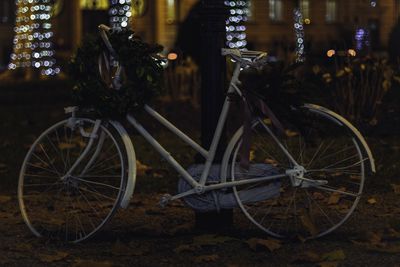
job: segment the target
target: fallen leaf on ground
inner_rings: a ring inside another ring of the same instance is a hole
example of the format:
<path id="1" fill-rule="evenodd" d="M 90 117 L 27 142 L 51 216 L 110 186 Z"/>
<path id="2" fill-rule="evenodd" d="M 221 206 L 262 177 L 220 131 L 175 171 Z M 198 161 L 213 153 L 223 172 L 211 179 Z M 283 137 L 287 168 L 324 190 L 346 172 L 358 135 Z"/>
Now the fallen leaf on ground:
<path id="1" fill-rule="evenodd" d="M 341 196 L 341 194 L 337 192 L 335 192 L 331 194 L 328 200 L 328 205 L 331 205 L 338 204 L 340 200 Z M 347 190 L 344 188 L 339 188 L 338 190 L 343 191 Z"/>
<path id="2" fill-rule="evenodd" d="M 218 260 L 219 258 L 219 256 L 215 254 L 211 254 L 213 255 L 204 255 L 193 258 L 195 259 L 193 260 L 197 263 L 199 263 L 214 262 Z"/>
<path id="3" fill-rule="evenodd" d="M 153 175 L 154 178 L 163 178 L 164 176 L 162 173 L 154 172 Z"/>
<path id="4" fill-rule="evenodd" d="M 297 256 L 296 257 L 292 262 L 295 263 L 316 263 L 321 261 L 320 255 L 315 252 L 311 251 L 307 251 L 307 252 L 302 253 Z"/>
<path id="5" fill-rule="evenodd" d="M 249 161 L 253 161 L 255 158 L 255 151 L 254 150 L 250 150 Z"/>
<path id="6" fill-rule="evenodd" d="M 175 254 L 176 253 L 191 252 L 192 252 L 196 251 L 198 247 L 188 244 L 184 245 L 181 245 L 174 249 Z"/>
<path id="7" fill-rule="evenodd" d="M 400 194 L 400 185 L 392 184 L 391 185 L 395 194 Z"/>
<path id="8" fill-rule="evenodd" d="M 326 253 L 321 256 L 322 261 L 326 262 L 341 261 L 345 259 L 346 257 L 344 251 L 341 249 L 333 251 L 332 252 Z"/>
<path id="9" fill-rule="evenodd" d="M 24 252 L 31 251 L 32 249 L 32 245 L 28 243 L 24 243 L 18 242 L 20 243 L 16 243 L 14 247 L 13 247 L 9 249 L 13 251 Z"/>
<path id="10" fill-rule="evenodd" d="M 305 211 L 300 217 L 301 222 L 302 224 L 306 229 L 312 236 L 316 236 L 318 232 L 318 230 L 313 221 L 310 215 Z"/>
<path id="11" fill-rule="evenodd" d="M 374 245 L 378 245 L 382 244 L 382 235 L 380 233 L 370 232 L 368 233 L 367 234 L 367 238 L 370 244 Z"/>
<path id="12" fill-rule="evenodd" d="M 400 239 L 400 232 L 399 232 L 392 228 L 389 228 L 388 230 L 388 234 L 390 238 Z"/>
<path id="13" fill-rule="evenodd" d="M 374 198 L 369 198 L 367 202 L 367 203 L 372 205 L 377 203 L 377 200 Z"/>
<path id="14" fill-rule="evenodd" d="M 337 262 L 319 262 L 318 265 L 320 267 L 336 267 L 340 264 Z"/>
<path id="15" fill-rule="evenodd" d="M 336 250 L 326 253 L 322 254 L 311 251 L 308 251 L 297 256 L 297 257 L 291 262 L 300 264 L 305 263 L 313 263 L 321 267 L 334 267 L 338 266 L 338 262 L 345 260 L 346 257 L 343 250 L 339 249 L 340 250 Z"/>
<path id="16" fill-rule="evenodd" d="M 236 241 L 236 239 L 231 237 L 225 236 L 221 236 L 209 234 L 205 235 L 202 235 L 198 236 L 193 239 L 193 244 L 200 246 L 211 246 L 225 243 L 226 242 Z"/>
<path id="17" fill-rule="evenodd" d="M 287 137 L 292 137 L 300 135 L 299 134 L 299 132 L 294 131 L 290 130 L 286 130 L 285 133 Z"/>
<path id="18" fill-rule="evenodd" d="M 74 267 L 110 267 L 114 266 L 111 262 L 105 261 L 101 262 L 97 261 L 85 260 L 78 260 L 71 266 Z"/>
<path id="19" fill-rule="evenodd" d="M 0 219 L 8 219 L 10 216 L 10 214 L 5 212 L 1 212 L 0 210 Z"/>
<path id="20" fill-rule="evenodd" d="M 359 246 L 369 251 L 385 253 L 394 254 L 396 254 L 400 253 L 400 244 L 392 244 L 382 243 L 378 245 L 374 245 L 369 243 L 356 241 L 352 241 L 353 243 L 354 244 Z"/>
<path id="21" fill-rule="evenodd" d="M 69 253 L 60 251 L 59 251 L 52 254 L 38 254 L 38 257 L 40 261 L 48 263 L 59 261 L 65 258 L 69 255 Z"/>
<path id="22" fill-rule="evenodd" d="M 335 192 L 329 197 L 328 201 L 328 205 L 331 205 L 339 203 L 340 198 L 340 194 L 336 192 Z"/>
<path id="23" fill-rule="evenodd" d="M 313 195 L 313 199 L 318 200 L 324 200 L 326 198 L 322 193 L 318 192 L 314 192 Z"/>
<path id="24" fill-rule="evenodd" d="M 0 204 L 2 204 L 8 202 L 12 199 L 10 196 L 4 196 L 0 195 Z"/>
<path id="25" fill-rule="evenodd" d="M 149 166 L 148 166 L 142 163 L 138 160 L 136 162 L 137 171 L 137 175 L 141 176 L 147 174 L 145 173 L 151 169 Z"/>
<path id="26" fill-rule="evenodd" d="M 179 225 L 175 227 L 169 228 L 167 232 L 168 234 L 174 236 L 172 235 L 183 234 L 188 233 L 192 231 L 193 227 L 192 223 L 185 223 L 180 225 Z"/>
<path id="27" fill-rule="evenodd" d="M 276 160 L 272 159 L 266 159 L 265 158 L 264 163 L 269 164 L 273 166 L 277 166 L 278 164 L 278 162 Z"/>
<path id="28" fill-rule="evenodd" d="M 76 145 L 72 143 L 60 143 L 58 146 L 59 149 L 62 150 L 70 149 L 75 147 Z"/>
<path id="29" fill-rule="evenodd" d="M 132 229 L 134 232 L 142 234 L 142 235 L 155 236 L 157 237 L 163 234 L 165 229 L 164 228 L 159 221 L 152 221 L 151 223 L 147 223 L 143 224 L 143 223 L 140 224 L 136 227 L 132 227 Z"/>
<path id="30" fill-rule="evenodd" d="M 361 180 L 361 176 L 359 175 L 350 175 L 350 179 L 352 180 L 359 181 Z"/>
<path id="31" fill-rule="evenodd" d="M 247 243 L 251 249 L 255 251 L 259 248 L 261 247 L 266 248 L 270 251 L 272 252 L 278 249 L 282 246 L 282 242 L 278 240 L 272 239 L 264 239 L 252 238 L 247 241 Z"/>
<path id="32" fill-rule="evenodd" d="M 137 244 L 133 242 L 129 243 L 129 245 L 123 243 L 119 241 L 118 241 L 112 246 L 111 251 L 112 255 L 117 256 L 141 256 L 148 252 L 148 248 L 146 246 L 140 245 Z"/>

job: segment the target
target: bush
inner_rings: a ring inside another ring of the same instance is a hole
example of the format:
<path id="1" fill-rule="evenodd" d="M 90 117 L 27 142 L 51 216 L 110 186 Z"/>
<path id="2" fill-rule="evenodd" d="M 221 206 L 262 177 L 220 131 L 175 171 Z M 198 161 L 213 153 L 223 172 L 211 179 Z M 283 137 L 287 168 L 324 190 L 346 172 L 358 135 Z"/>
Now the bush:
<path id="1" fill-rule="evenodd" d="M 388 47 L 389 57 L 392 63 L 399 64 L 400 62 L 400 20 L 399 20 L 392 30 L 389 37 Z"/>
<path id="2" fill-rule="evenodd" d="M 387 59 L 380 59 L 372 57 L 366 57 L 353 60 L 347 60 L 340 62 L 336 61 L 336 67 L 332 70 L 327 70 L 317 66 L 313 67 L 314 74 L 319 82 L 321 89 L 327 91 L 331 98 L 331 104 L 335 110 L 358 126 L 368 124 L 373 126 L 377 124 L 379 116 L 381 111 L 382 101 L 384 97 L 391 88 L 394 81 L 400 81 L 400 77 L 396 76 L 394 70 L 389 64 Z"/>

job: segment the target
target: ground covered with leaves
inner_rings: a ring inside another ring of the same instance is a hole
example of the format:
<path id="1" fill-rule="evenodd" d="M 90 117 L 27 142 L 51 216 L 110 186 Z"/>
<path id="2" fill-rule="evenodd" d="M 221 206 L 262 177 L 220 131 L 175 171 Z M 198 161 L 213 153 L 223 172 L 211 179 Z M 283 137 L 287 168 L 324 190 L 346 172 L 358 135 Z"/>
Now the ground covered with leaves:
<path id="1" fill-rule="evenodd" d="M 272 239 L 252 229 L 251 224 L 243 223 L 235 224 L 231 230 L 220 233 L 207 233 L 196 230 L 194 226 L 194 213 L 179 201 L 173 202 L 165 210 L 158 206 L 160 194 L 136 194 L 128 209 L 120 211 L 107 227 L 91 240 L 75 245 L 50 242 L 35 238 L 29 231 L 23 222 L 19 213 L 15 195 L 0 195 L 0 252 L 0 266 L 7 266 L 90 266 L 244 266 L 399 266 L 400 260 L 400 195 L 391 192 L 384 195 L 376 194 L 367 196 L 349 222 L 331 234 L 323 238 L 304 242 L 300 240 L 290 241 Z M 235 213 L 235 221 L 240 221 L 241 213 Z"/>
<path id="2" fill-rule="evenodd" d="M 4 100 L 0 107 L 0 210 L 0 266 L 172 266 L 375 266 L 400 267 L 400 195 L 399 162 L 400 142 L 396 134 L 385 128 L 385 135 L 371 135 L 368 139 L 377 161 L 378 173 L 367 178 L 365 193 L 356 211 L 344 225 L 325 237 L 315 240 L 277 240 L 269 237 L 254 229 L 239 211 L 234 211 L 234 223 L 232 228 L 222 232 L 213 232 L 195 229 L 195 214 L 180 201 L 171 202 L 166 208 L 160 208 L 158 204 L 163 192 L 176 193 L 177 176 L 136 134 L 132 135 L 140 164 L 137 190 L 127 210 L 120 210 L 107 226 L 93 238 L 80 244 L 67 244 L 51 242 L 34 237 L 23 222 L 19 211 L 16 190 L 18 172 L 24 156 L 31 143 L 46 127 L 65 117 L 62 109 L 66 101 L 51 95 L 46 103 L 46 98 L 26 98 L 24 103 L 18 98 L 19 104 Z M 169 117 L 173 116 L 173 121 L 198 138 L 199 124 L 192 124 L 199 118 L 199 114 L 183 104 L 179 104 L 179 112 L 171 105 L 166 105 L 161 112 Z M 196 155 L 165 131 L 160 131 L 155 124 L 147 123 L 151 130 L 182 163 L 189 164 Z M 55 97 L 59 101 L 53 101 L 51 97 Z"/>

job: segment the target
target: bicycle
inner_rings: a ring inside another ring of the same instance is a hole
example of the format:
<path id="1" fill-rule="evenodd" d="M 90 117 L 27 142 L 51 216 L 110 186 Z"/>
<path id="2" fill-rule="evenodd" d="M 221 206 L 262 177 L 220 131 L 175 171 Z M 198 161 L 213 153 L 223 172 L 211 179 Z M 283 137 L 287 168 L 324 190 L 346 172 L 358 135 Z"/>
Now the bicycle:
<path id="1" fill-rule="evenodd" d="M 150 135 L 131 113 L 125 118 L 181 176 L 178 194 L 163 196 L 159 203 L 164 206 L 173 200 L 182 199 L 191 207 L 199 210 L 239 208 L 254 225 L 273 237 L 284 238 L 300 235 L 309 238 L 315 238 L 330 233 L 344 223 L 354 211 L 360 199 L 367 171 L 375 172 L 374 159 L 366 141 L 357 129 L 341 116 L 323 107 L 308 103 L 291 111 L 300 119 L 290 126 L 291 135 L 279 135 L 263 113 L 254 114 L 250 127 L 252 137 L 247 140 L 250 149 L 247 167 L 242 164 L 243 158 L 242 152 L 245 127 L 240 127 L 232 137 L 226 148 L 221 165 L 214 164 L 215 155 L 231 104 L 231 95 L 235 95 L 244 101 L 245 96 L 240 87 L 239 74 L 243 68 L 259 67 L 267 63 L 267 53 L 256 51 L 242 51 L 231 49 L 222 49 L 222 54 L 236 63 L 211 146 L 207 149 L 202 147 L 148 105 L 144 106 L 144 111 L 194 149 L 205 159 L 205 164 L 185 170 L 162 145 Z M 33 144 L 26 156 L 19 175 L 18 198 L 23 219 L 33 234 L 39 237 L 57 238 L 70 242 L 80 242 L 94 235 L 109 221 L 119 207 L 126 208 L 134 192 L 136 176 L 136 157 L 133 144 L 126 130 L 119 121 L 77 116 L 78 108 L 70 107 L 65 110 L 71 116 L 45 130 Z M 100 24 L 99 29 L 107 48 L 112 52 L 113 48 L 108 39 L 109 27 Z M 121 66 L 117 64 L 111 83 L 120 84 Z M 220 174 L 211 178 L 211 172 Z"/>

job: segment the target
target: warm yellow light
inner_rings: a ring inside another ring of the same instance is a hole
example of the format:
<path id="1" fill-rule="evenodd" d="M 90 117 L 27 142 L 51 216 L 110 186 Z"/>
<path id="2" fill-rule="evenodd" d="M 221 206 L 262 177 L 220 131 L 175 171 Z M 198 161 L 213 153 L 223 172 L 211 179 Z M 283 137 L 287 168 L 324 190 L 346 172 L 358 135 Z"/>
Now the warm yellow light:
<path id="1" fill-rule="evenodd" d="M 167 57 L 169 61 L 170 59 L 172 61 L 177 59 L 178 57 L 179 56 L 175 53 L 169 53 Z"/>
<path id="2" fill-rule="evenodd" d="M 308 25 L 312 22 L 311 21 L 309 18 L 305 18 L 307 19 L 304 19 L 304 23 L 307 25 Z"/>
<path id="3" fill-rule="evenodd" d="M 349 49 L 348 52 L 349 55 L 353 57 L 357 56 L 356 55 L 356 51 L 353 49 Z"/>
<path id="4" fill-rule="evenodd" d="M 327 51 L 327 56 L 330 57 L 334 56 L 336 53 L 336 51 L 332 49 Z"/>
<path id="5" fill-rule="evenodd" d="M 109 9 L 109 4 L 108 0 L 100 0 L 96 1 L 86 0 L 80 0 L 80 5 L 81 9 L 92 9 L 101 10 L 105 10 Z"/>

